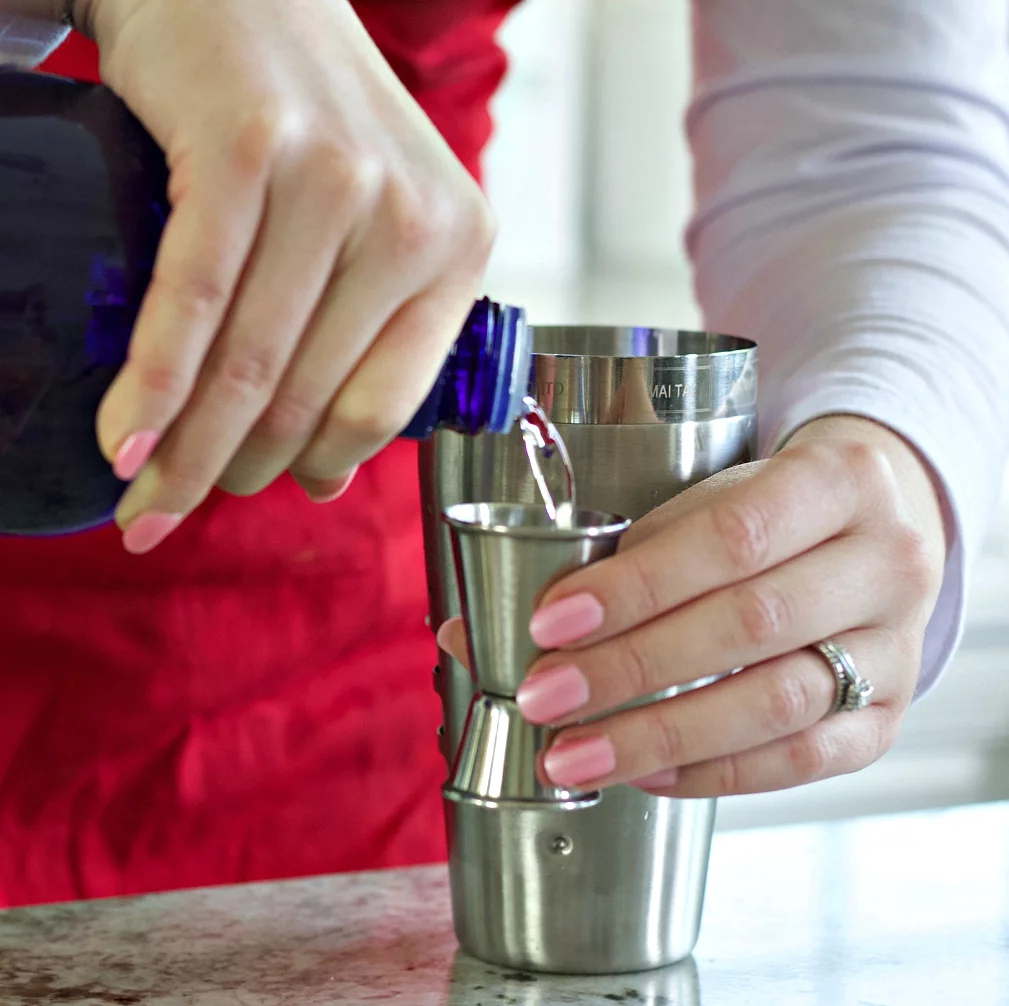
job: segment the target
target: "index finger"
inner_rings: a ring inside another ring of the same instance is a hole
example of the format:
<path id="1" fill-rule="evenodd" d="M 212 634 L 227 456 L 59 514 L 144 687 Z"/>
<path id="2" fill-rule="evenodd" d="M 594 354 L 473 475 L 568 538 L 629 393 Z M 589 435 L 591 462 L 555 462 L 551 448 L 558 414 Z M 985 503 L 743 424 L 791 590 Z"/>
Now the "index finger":
<path id="1" fill-rule="evenodd" d="M 580 646 L 610 638 L 711 592 L 754 577 L 808 551 L 860 523 L 875 505 L 880 465 L 889 465 L 882 453 L 868 444 L 809 441 L 783 451 L 754 475 L 715 494 L 707 503 L 689 508 L 652 535 L 612 557 L 573 573 L 548 590 L 529 627 L 535 643 L 547 650 L 577 642 Z"/>

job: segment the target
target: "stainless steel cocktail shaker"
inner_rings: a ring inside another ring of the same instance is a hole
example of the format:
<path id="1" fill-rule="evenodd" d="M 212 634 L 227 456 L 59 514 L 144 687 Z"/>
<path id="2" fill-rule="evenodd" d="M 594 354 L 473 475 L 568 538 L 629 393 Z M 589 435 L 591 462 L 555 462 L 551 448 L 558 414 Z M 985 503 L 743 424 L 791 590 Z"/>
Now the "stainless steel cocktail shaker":
<path id="1" fill-rule="evenodd" d="M 699 929 L 715 803 L 654 797 L 628 787 L 614 787 L 597 802 L 584 797 L 530 802 L 467 798 L 454 793 L 446 802 L 455 925 L 462 947 L 475 955 L 505 966 L 568 973 L 603 973 L 652 969 L 683 959 L 692 951 Z M 727 336 L 638 328 L 539 327 L 533 330 L 534 363 L 531 389 L 566 440 L 577 480 L 579 506 L 636 519 L 697 481 L 754 457 L 756 436 L 757 353 L 753 343 Z M 445 509 L 459 503 L 538 503 L 520 435 L 471 437 L 442 432 L 420 450 L 432 625 L 462 612 Z M 477 689 L 469 672 L 443 652 L 434 676 L 445 714 L 441 745 L 453 779 L 458 777 L 468 752 L 459 748 Z M 476 709 L 474 715 L 500 715 L 501 711 Z"/>

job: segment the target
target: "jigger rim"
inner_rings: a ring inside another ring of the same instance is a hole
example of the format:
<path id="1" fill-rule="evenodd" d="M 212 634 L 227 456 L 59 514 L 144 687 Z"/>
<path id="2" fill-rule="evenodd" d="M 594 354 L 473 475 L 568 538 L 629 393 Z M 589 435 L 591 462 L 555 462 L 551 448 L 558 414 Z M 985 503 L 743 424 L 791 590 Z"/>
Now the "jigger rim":
<path id="1" fill-rule="evenodd" d="M 631 520 L 621 515 L 591 509 L 577 508 L 572 511 L 572 527 L 559 527 L 547 514 L 542 504 L 488 502 L 457 503 L 446 508 L 442 515 L 444 522 L 461 531 L 478 534 L 505 535 L 513 538 L 563 540 L 607 537 L 620 534 L 630 526 Z M 512 522 L 516 514 L 522 515 L 522 523 Z"/>

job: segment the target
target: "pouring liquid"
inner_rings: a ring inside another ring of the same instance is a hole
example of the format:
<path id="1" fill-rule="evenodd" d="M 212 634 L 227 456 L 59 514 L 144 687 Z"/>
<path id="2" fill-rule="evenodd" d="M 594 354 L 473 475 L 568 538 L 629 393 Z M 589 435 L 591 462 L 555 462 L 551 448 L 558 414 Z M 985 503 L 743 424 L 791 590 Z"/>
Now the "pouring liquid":
<path id="1" fill-rule="evenodd" d="M 559 432 L 538 403 L 531 396 L 523 399 L 525 412 L 518 420 L 530 469 L 548 516 L 560 528 L 570 528 L 576 506 L 576 490 L 574 473 L 567 448 Z M 552 462 L 561 469 L 560 486 L 552 488 L 544 470 L 544 462 Z"/>

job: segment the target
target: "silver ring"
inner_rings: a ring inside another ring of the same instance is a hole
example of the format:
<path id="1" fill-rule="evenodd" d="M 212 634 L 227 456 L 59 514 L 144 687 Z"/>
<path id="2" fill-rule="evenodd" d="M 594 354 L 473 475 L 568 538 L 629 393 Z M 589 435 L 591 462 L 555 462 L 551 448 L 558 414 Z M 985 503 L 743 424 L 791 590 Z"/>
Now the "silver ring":
<path id="1" fill-rule="evenodd" d="M 824 640 L 813 647 L 822 655 L 829 665 L 835 677 L 836 685 L 836 700 L 827 716 L 843 711 L 857 711 L 869 705 L 875 688 L 869 680 L 861 677 L 849 652 L 838 643 L 828 640 Z"/>

